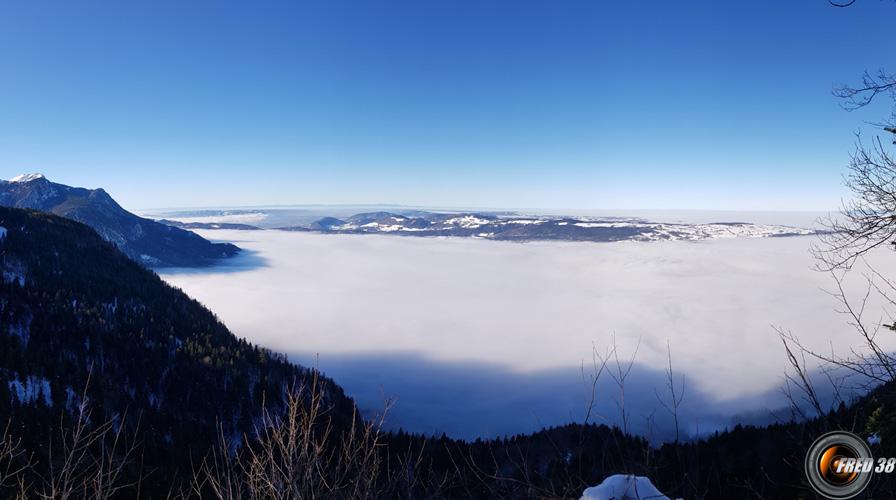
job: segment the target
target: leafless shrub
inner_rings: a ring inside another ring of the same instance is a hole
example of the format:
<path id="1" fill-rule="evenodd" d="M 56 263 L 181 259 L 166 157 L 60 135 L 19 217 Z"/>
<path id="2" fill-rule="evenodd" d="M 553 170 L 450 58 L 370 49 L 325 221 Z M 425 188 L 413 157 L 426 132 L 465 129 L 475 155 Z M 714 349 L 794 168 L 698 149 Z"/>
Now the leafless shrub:
<path id="1" fill-rule="evenodd" d="M 671 348 L 671 343 L 667 340 L 667 357 L 668 365 L 665 370 L 666 380 L 666 388 L 668 392 L 668 399 L 662 398 L 657 390 L 656 393 L 657 398 L 663 408 L 669 413 L 673 420 L 675 439 L 675 444 L 680 442 L 680 434 L 679 411 L 681 405 L 684 397 L 685 381 L 684 374 L 680 379 L 680 384 L 676 382 L 676 378 L 673 370 Z"/>
<path id="2" fill-rule="evenodd" d="M 792 345 L 799 345 L 798 340 L 791 334 L 779 328 L 776 328 L 785 350 L 791 371 L 785 371 L 785 384 L 781 390 L 790 403 L 791 409 L 795 415 L 805 420 L 808 416 L 803 408 L 807 404 L 819 415 L 823 414 L 822 404 L 815 386 L 810 376 L 810 372 L 806 364 L 806 350 L 801 347 L 796 351 Z"/>
<path id="3" fill-rule="evenodd" d="M 602 356 L 598 353 L 596 345 L 592 344 L 591 372 L 587 376 L 584 363 L 582 363 L 581 372 L 582 380 L 586 390 L 586 394 L 585 415 L 583 419 L 583 425 L 587 425 L 592 422 L 592 417 L 595 416 L 595 410 L 597 403 L 597 388 L 601 377 L 607 368 L 608 356 Z"/>
<path id="4" fill-rule="evenodd" d="M 826 270 L 850 268 L 857 258 L 882 245 L 893 243 L 896 236 L 896 162 L 879 137 L 874 137 L 867 147 L 859 136 L 855 151 L 851 157 L 844 180 L 846 186 L 852 193 L 852 198 L 843 204 L 839 214 L 824 218 L 821 222 L 828 229 L 828 233 L 814 249 L 819 261 L 819 267 Z M 851 111 L 867 106 L 881 96 L 888 96 L 894 106 L 888 119 L 875 125 L 892 134 L 896 134 L 896 75 L 882 69 L 875 73 L 865 72 L 859 85 L 853 86 L 844 85 L 834 89 L 834 95 L 841 99 L 843 108 Z M 852 5 L 852 1 L 839 6 Z"/>
<path id="5" fill-rule="evenodd" d="M 871 147 L 866 147 L 860 139 L 850 161 L 844 183 L 853 194 L 853 198 L 843 203 L 839 214 L 822 218 L 820 222 L 827 230 L 813 247 L 813 252 L 817 259 L 819 269 L 826 271 L 849 269 L 858 258 L 879 247 L 896 243 L 896 161 L 885 148 L 880 138 L 876 137 L 872 141 Z"/>
<path id="6" fill-rule="evenodd" d="M 118 498 L 123 494 L 138 491 L 143 472 L 132 467 L 139 447 L 137 442 L 129 439 L 140 425 L 128 429 L 126 415 L 96 423 L 85 388 L 75 412 L 68 418 L 64 415 L 59 416 L 58 439 L 51 437 L 45 454 L 24 449 L 22 437 L 14 435 L 11 430 L 14 420 L 10 418 L 0 437 L 0 494 L 6 498 L 26 499 L 39 498 L 50 500 L 96 499 L 103 500 Z"/>
<path id="7" fill-rule="evenodd" d="M 637 344 L 632 353 L 631 357 L 627 359 L 620 359 L 620 352 L 615 337 L 612 337 L 612 347 L 603 355 L 598 353 L 598 357 L 601 363 L 605 365 L 612 361 L 611 369 L 607 371 L 616 385 L 619 392 L 616 404 L 620 414 L 621 428 L 625 434 L 630 434 L 630 424 L 631 414 L 627 411 L 625 398 L 626 394 L 626 381 L 632 371 L 640 346 L 641 340 L 639 339 Z"/>
<path id="8" fill-rule="evenodd" d="M 875 74 L 865 70 L 863 75 L 861 84 L 856 86 L 842 85 L 835 88 L 833 92 L 835 96 L 841 99 L 843 108 L 850 111 L 864 107 L 870 104 L 880 95 L 888 95 L 892 100 L 896 101 L 896 74 L 891 73 L 883 69 L 879 69 Z"/>
<path id="9" fill-rule="evenodd" d="M 221 431 L 218 447 L 195 470 L 188 491 L 183 493 L 183 497 L 230 499 L 376 499 L 383 483 L 380 479 L 384 469 L 382 447 L 382 428 L 388 408 L 376 418 L 366 422 L 355 412 L 347 430 L 341 430 L 336 426 L 326 402 L 326 396 L 315 373 L 309 386 L 301 386 L 287 391 L 284 412 L 276 415 L 265 409 L 255 436 L 246 436 L 237 450 Z"/>
<path id="10" fill-rule="evenodd" d="M 896 285 L 872 267 L 865 258 L 868 253 L 883 247 L 896 244 L 896 160 L 880 138 L 875 136 L 868 147 L 859 137 L 843 180 L 853 196 L 843 204 L 839 213 L 820 220 L 827 230 L 812 247 L 818 269 L 830 273 L 835 289 L 829 293 L 837 302 L 837 312 L 846 316 L 848 325 L 856 335 L 856 342 L 844 353 L 835 352 L 833 345 L 828 353 L 809 348 L 792 333 L 777 329 L 784 346 L 791 370 L 785 377 L 785 395 L 791 400 L 796 416 L 806 416 L 801 408 L 807 405 L 819 414 L 824 410 L 819 393 L 808 373 L 807 358 L 816 361 L 833 390 L 833 402 L 842 401 L 843 373 L 853 375 L 863 389 L 893 380 L 896 376 L 896 358 L 886 346 L 881 334 L 893 332 L 893 317 L 888 325 L 878 318 L 867 318 L 868 303 L 882 299 L 886 306 L 896 306 Z M 883 95 L 896 104 L 896 74 L 881 70 L 876 73 L 865 72 L 859 85 L 834 88 L 834 95 L 840 98 L 844 108 L 851 111 L 867 106 Z M 844 281 L 849 272 L 856 273 L 855 264 L 862 264 L 866 270 L 861 274 L 867 284 L 863 294 L 852 297 L 847 294 Z M 888 119 L 877 125 L 887 132 L 896 134 L 896 105 Z M 849 7 L 855 0 L 834 4 Z"/>
<path id="11" fill-rule="evenodd" d="M 796 407 L 808 405 L 817 413 L 823 413 L 824 409 L 819 393 L 810 377 L 807 359 L 814 359 L 822 375 L 826 378 L 833 392 L 833 405 L 843 401 L 842 390 L 850 387 L 845 384 L 848 378 L 852 383 L 851 388 L 866 391 L 872 387 L 896 379 L 896 357 L 884 344 L 887 335 L 893 335 L 893 324 L 887 324 L 885 318 L 894 319 L 882 311 L 881 317 L 867 317 L 870 298 L 883 299 L 884 306 L 896 308 L 896 285 L 869 267 L 870 271 L 862 275 L 865 281 L 865 290 L 857 300 L 847 294 L 844 284 L 845 272 L 830 272 L 836 289 L 828 292 L 838 303 L 836 311 L 847 318 L 846 325 L 852 329 L 857 341 L 845 353 L 837 352 L 832 345 L 828 353 L 807 347 L 795 334 L 776 328 L 784 346 L 792 372 L 785 375 L 785 394 L 796 404 L 794 408 L 800 416 L 807 416 Z"/>
<path id="12" fill-rule="evenodd" d="M 32 455 L 23 448 L 21 438 L 13 436 L 10 432 L 10 426 L 8 422 L 0 437 L 0 492 L 7 494 L 17 499 L 25 499 L 28 488 L 28 480 L 26 476 L 32 472 L 34 465 Z"/>
<path id="13" fill-rule="evenodd" d="M 136 455 L 138 448 L 136 441 L 128 442 L 125 423 L 127 416 L 123 415 L 118 421 L 110 419 L 94 425 L 86 388 L 80 400 L 72 425 L 68 426 L 60 419 L 61 438 L 56 449 L 52 440 L 49 447 L 48 473 L 34 488 L 33 495 L 39 498 L 61 500 L 88 498 L 95 499 L 112 499 L 122 491 L 134 489 L 139 480 L 128 479 L 134 476 L 126 474 L 126 470 Z"/>

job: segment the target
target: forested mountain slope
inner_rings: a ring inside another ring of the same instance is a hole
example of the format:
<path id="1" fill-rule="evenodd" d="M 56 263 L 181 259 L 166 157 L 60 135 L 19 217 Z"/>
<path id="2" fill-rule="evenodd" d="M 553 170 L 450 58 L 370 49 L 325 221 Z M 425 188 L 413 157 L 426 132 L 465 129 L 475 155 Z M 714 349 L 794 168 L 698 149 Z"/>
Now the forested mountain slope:
<path id="1" fill-rule="evenodd" d="M 141 442 L 143 467 L 156 479 L 170 479 L 170 472 L 205 454 L 216 439 L 218 426 L 237 441 L 258 423 L 262 407 L 281 408 L 286 388 L 306 382 L 312 372 L 288 363 L 284 358 L 235 337 L 211 312 L 130 259 L 83 224 L 36 211 L 0 208 L 0 361 L 0 423 L 11 417 L 13 432 L 24 438 L 27 449 L 45 453 L 61 419 L 70 419 L 86 390 L 95 420 L 109 419 L 124 423 Z M 319 381 L 335 421 L 349 421 L 355 408 L 340 388 L 328 380 Z"/>

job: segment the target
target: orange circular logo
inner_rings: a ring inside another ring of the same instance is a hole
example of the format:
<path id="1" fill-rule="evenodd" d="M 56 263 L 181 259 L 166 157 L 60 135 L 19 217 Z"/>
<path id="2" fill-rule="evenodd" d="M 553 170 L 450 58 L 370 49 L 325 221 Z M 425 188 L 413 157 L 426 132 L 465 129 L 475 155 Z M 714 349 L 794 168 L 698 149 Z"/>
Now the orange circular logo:
<path id="1" fill-rule="evenodd" d="M 809 449 L 806 456 L 805 469 L 808 482 L 816 492 L 826 498 L 834 500 L 843 500 L 852 498 L 860 494 L 868 485 L 872 479 L 874 460 L 867 444 L 861 438 L 851 433 L 839 431 L 826 434 L 817 439 Z"/>

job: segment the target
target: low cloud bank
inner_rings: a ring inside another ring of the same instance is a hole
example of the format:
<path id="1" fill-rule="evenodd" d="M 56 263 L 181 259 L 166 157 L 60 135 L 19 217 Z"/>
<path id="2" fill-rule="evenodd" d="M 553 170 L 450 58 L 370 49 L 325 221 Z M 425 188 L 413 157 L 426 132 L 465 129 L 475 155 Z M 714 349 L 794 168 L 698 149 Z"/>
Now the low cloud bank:
<path id="1" fill-rule="evenodd" d="M 844 318 L 834 312 L 835 302 L 821 290 L 832 285 L 827 275 L 810 270 L 809 237 L 654 243 L 585 243 L 539 242 L 522 244 L 475 240 L 326 235 L 272 231 L 252 232 L 208 231 L 203 237 L 233 241 L 250 252 L 214 269 L 168 271 L 162 276 L 211 308 L 236 333 L 311 365 L 317 353 L 320 366 L 371 411 L 381 405 L 381 395 L 398 397 L 390 422 L 414 430 L 468 437 L 524 432 L 577 419 L 583 412 L 582 362 L 590 367 L 592 346 L 604 354 L 615 341 L 623 359 L 637 350 L 637 363 L 626 396 L 634 427 L 641 432 L 669 432 L 660 408 L 649 426 L 644 419 L 659 406 L 654 388 L 662 390 L 667 340 L 671 345 L 675 370 L 687 377 L 685 403 L 687 431 L 707 430 L 728 424 L 736 414 L 762 420 L 783 403 L 779 392 L 786 359 L 772 324 L 797 332 L 806 344 L 820 349 L 843 348 L 854 340 Z M 606 373 L 597 399 L 600 416 L 611 423 L 619 411 Z M 873 255 L 879 271 L 896 277 L 892 255 Z M 868 315 L 884 315 L 880 305 L 871 304 Z M 858 282 L 849 287 L 859 293 Z"/>

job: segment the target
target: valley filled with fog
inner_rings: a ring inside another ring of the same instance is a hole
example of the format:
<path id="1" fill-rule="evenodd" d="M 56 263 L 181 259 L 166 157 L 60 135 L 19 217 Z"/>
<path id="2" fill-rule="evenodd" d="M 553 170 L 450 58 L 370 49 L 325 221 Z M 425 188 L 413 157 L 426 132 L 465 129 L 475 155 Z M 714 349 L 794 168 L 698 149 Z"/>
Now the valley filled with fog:
<path id="1" fill-rule="evenodd" d="M 634 367 L 626 383 L 625 404 L 634 431 L 662 436 L 669 433 L 669 419 L 658 399 L 664 397 L 667 342 L 671 347 L 675 373 L 685 377 L 682 420 L 685 432 L 705 432 L 739 421 L 761 421 L 788 417 L 780 391 L 787 360 L 774 326 L 794 332 L 808 345 L 823 350 L 844 349 L 855 340 L 844 316 L 835 313 L 836 301 L 822 290 L 835 286 L 829 275 L 812 270 L 814 262 L 808 250 L 815 237 L 743 238 L 700 241 L 590 243 L 552 242 L 514 243 L 463 238 L 418 238 L 371 235 L 328 235 L 302 232 L 209 230 L 196 232 L 211 240 L 230 241 L 245 249 L 242 255 L 209 269 L 162 269 L 161 276 L 213 310 L 237 335 L 290 356 L 297 363 L 318 366 L 371 413 L 382 407 L 384 397 L 396 398 L 388 419 L 390 427 L 469 438 L 526 432 L 581 419 L 589 396 L 593 349 L 605 355 L 615 344 L 622 363 L 636 354 Z M 597 422 L 618 423 L 620 393 L 609 374 L 604 372 L 596 389 Z M 884 275 L 896 276 L 896 264 L 876 253 L 869 257 Z M 865 291 L 857 272 L 846 282 L 851 294 Z M 881 304 L 868 304 L 867 317 L 887 319 Z"/>

